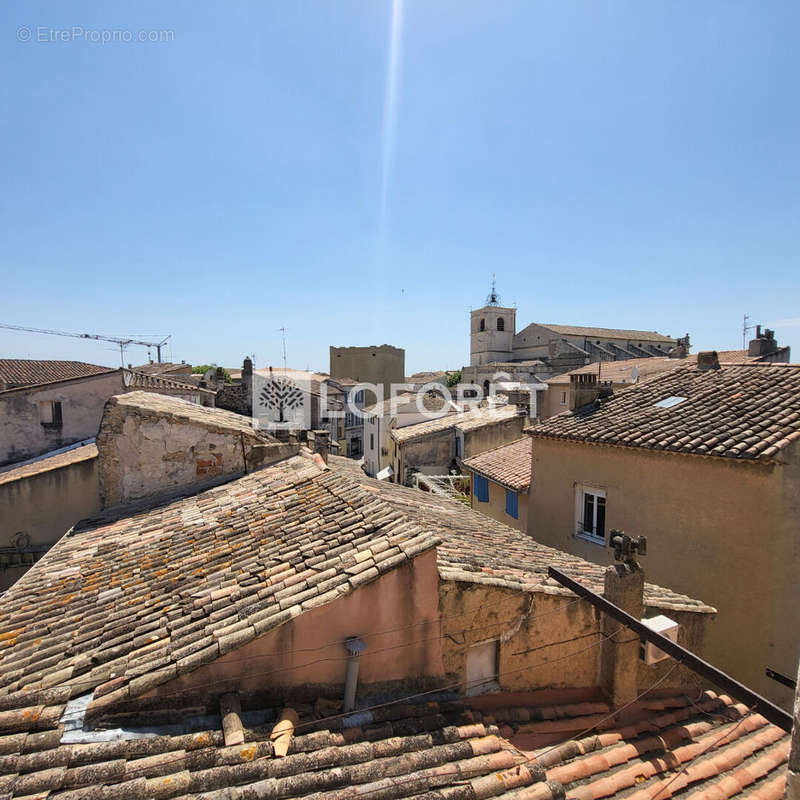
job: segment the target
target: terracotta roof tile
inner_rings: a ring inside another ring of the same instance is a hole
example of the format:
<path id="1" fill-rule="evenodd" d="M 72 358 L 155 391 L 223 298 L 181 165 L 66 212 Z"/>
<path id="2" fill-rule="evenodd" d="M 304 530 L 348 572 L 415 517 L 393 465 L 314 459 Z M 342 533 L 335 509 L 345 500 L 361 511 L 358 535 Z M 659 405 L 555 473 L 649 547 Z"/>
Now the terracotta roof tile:
<path id="1" fill-rule="evenodd" d="M 0 484 L 8 483 L 75 464 L 83 461 L 87 461 L 97 457 L 98 453 L 95 443 L 89 443 L 50 455 L 46 454 L 21 465 L 13 465 L 0 469 Z"/>
<path id="2" fill-rule="evenodd" d="M 665 344 L 677 342 L 674 338 L 651 331 L 647 331 L 624 329 L 616 329 L 550 324 L 541 323 L 541 326 L 564 336 L 577 336 L 589 338 L 614 339 L 649 342 L 656 342 Z"/>
<path id="3" fill-rule="evenodd" d="M 102 366 L 76 361 L 54 360 L 0 359 L 0 387 L 11 387 L 42 384 L 116 371 L 114 368 Z"/>
<path id="4" fill-rule="evenodd" d="M 498 408 L 474 409 L 467 412 L 456 413 L 395 429 L 391 434 L 392 438 L 399 443 L 408 441 L 434 433 L 454 428 L 464 431 L 468 431 L 491 425 L 501 423 L 516 416 L 518 411 L 515 406 L 502 406 Z"/>
<path id="5" fill-rule="evenodd" d="M 513 490 L 520 491 L 528 489 L 531 481 L 532 453 L 531 440 L 528 436 L 511 443 L 485 452 L 464 461 L 465 467 Z"/>
<path id="6" fill-rule="evenodd" d="M 440 577 L 444 580 L 491 584 L 531 592 L 566 594 L 570 593 L 547 575 L 548 566 L 556 566 L 597 591 L 602 592 L 604 567 L 541 544 L 528 535 L 494 520 L 456 500 L 407 487 L 366 477 L 354 459 L 331 456 L 328 463 L 334 470 L 346 472 L 392 507 L 423 528 L 443 539 L 437 550 Z M 713 608 L 701 602 L 648 582 L 645 586 L 645 600 L 647 607 L 715 613 Z"/>
<path id="7" fill-rule="evenodd" d="M 574 411 L 561 413 L 529 429 L 532 437 L 557 439 L 744 459 L 768 459 L 800 436 L 800 365 L 771 364 L 724 365 L 718 369 L 700 370 L 692 366 L 686 366 L 657 376 L 619 392 L 607 399 Z M 669 407 L 660 407 L 656 404 L 670 398 L 686 398 Z"/>

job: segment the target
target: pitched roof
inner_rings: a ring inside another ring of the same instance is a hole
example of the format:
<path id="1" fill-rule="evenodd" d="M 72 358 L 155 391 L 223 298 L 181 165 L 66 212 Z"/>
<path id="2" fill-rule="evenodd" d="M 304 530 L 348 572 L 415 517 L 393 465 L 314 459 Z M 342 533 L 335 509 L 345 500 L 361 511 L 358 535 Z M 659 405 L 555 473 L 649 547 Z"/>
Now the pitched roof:
<path id="1" fill-rule="evenodd" d="M 8 467 L 0 468 L 0 484 L 9 483 L 92 459 L 97 457 L 98 451 L 94 442 L 62 450 L 52 454 L 45 454 L 22 464 L 12 465 Z"/>
<path id="2" fill-rule="evenodd" d="M 452 428 L 457 428 L 463 431 L 468 431 L 483 427 L 500 423 L 517 415 L 517 410 L 515 406 L 503 406 L 498 408 L 475 409 L 465 412 L 451 414 L 393 430 L 391 436 L 398 443 L 404 442 Z"/>
<path id="3" fill-rule="evenodd" d="M 435 533 L 443 540 L 437 550 L 439 569 L 441 579 L 502 586 L 522 591 L 558 594 L 572 594 L 547 575 L 549 566 L 557 567 L 594 590 L 603 593 L 604 567 L 541 544 L 531 537 L 467 507 L 459 501 L 407 487 L 366 477 L 354 459 L 331 456 L 328 463 L 334 470 L 347 472 L 361 484 L 416 524 Z M 648 607 L 705 613 L 715 613 L 713 608 L 701 602 L 651 583 L 645 583 L 645 602 Z"/>
<path id="4" fill-rule="evenodd" d="M 464 464 L 466 468 L 482 475 L 515 491 L 527 490 L 531 481 L 532 457 L 531 437 L 526 436 L 514 442 L 482 453 L 465 460 Z"/>
<path id="5" fill-rule="evenodd" d="M 135 697 L 164 682 L 211 661 L 310 608 L 325 605 L 434 546 L 438 540 L 343 474 L 321 468 L 315 459 L 300 455 L 210 490 L 157 505 L 139 502 L 111 515 L 81 522 L 4 594 L 0 606 L 0 696 L 21 706 L 40 704 L 27 699 L 36 691 L 63 686 L 66 699 L 107 685 L 98 692 L 114 700 Z"/>
<path id="6" fill-rule="evenodd" d="M 242 745 L 225 746 L 222 731 L 205 717 L 193 727 L 188 716 L 159 735 L 140 733 L 138 738 L 119 739 L 98 737 L 86 743 L 59 743 L 66 726 L 59 724 L 60 705 L 0 712 L 0 789 L 5 797 L 107 798 L 111 800 L 179 800 L 313 797 L 317 800 L 393 800 L 400 797 L 419 797 L 428 800 L 478 800 L 494 796 L 513 800 L 604 799 L 649 800 L 679 796 L 748 797 L 758 800 L 782 800 L 786 778 L 790 736 L 728 697 L 709 690 L 694 696 L 653 691 L 619 715 L 597 693 L 548 691 L 494 695 L 458 700 L 451 691 L 379 703 L 355 715 L 314 719 L 307 714 L 300 718 L 286 756 L 279 759 L 269 735 L 276 717 L 272 708 L 253 713 Z"/>
<path id="7" fill-rule="evenodd" d="M 167 362 L 147 362 L 149 363 L 133 367 L 135 371 L 145 374 L 155 375 L 162 374 L 166 374 L 174 371 L 191 369 L 191 365 L 185 363 Z"/>
<path id="8" fill-rule="evenodd" d="M 124 370 L 126 385 L 138 389 L 186 394 L 197 394 L 211 396 L 216 395 L 215 391 L 195 385 L 189 378 L 191 376 L 185 376 L 186 380 L 182 380 L 178 377 L 170 377 L 160 374 L 149 374 L 134 370 L 130 371 Z"/>
<path id="9" fill-rule="evenodd" d="M 673 338 L 654 331 L 647 331 L 624 329 L 618 329 L 550 324 L 543 323 L 539 325 L 563 336 L 575 336 L 589 338 L 593 337 L 601 339 L 639 340 L 643 341 L 675 344 L 676 340 Z"/>
<path id="10" fill-rule="evenodd" d="M 6 386 L 10 388 L 20 386 L 37 385 L 78 378 L 115 371 L 114 368 L 96 365 L 78 361 L 58 360 L 0 359 L 0 386 Z"/>
<path id="11" fill-rule="evenodd" d="M 771 364 L 724 365 L 718 369 L 701 370 L 689 365 L 657 376 L 619 392 L 602 402 L 551 417 L 530 429 L 530 434 L 535 437 L 743 459 L 770 459 L 791 442 L 800 438 L 800 365 Z M 685 398 L 668 407 L 655 405 L 670 398 Z"/>

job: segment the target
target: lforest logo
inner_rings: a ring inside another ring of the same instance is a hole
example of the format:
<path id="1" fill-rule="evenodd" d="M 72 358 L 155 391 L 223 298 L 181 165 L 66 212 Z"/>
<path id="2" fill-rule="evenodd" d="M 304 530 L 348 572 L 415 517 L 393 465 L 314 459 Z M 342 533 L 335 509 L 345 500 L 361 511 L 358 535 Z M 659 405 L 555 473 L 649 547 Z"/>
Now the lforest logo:
<path id="1" fill-rule="evenodd" d="M 253 410 L 254 426 L 260 429 L 271 430 L 298 430 L 309 429 L 311 425 L 311 386 L 309 381 L 282 374 L 259 375 L 255 373 L 253 384 Z"/>

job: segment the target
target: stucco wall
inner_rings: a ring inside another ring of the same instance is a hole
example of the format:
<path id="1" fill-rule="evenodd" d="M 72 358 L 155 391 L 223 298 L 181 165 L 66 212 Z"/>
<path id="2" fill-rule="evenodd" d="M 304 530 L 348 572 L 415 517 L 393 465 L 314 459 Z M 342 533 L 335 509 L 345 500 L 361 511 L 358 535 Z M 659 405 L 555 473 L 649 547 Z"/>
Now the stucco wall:
<path id="1" fill-rule="evenodd" d="M 529 498 L 528 492 L 517 492 L 518 498 L 518 520 L 506 513 L 506 488 L 500 484 L 488 479 L 489 495 L 488 502 L 482 502 L 477 499 L 474 489 L 474 473 L 471 473 L 472 477 L 471 508 L 503 523 L 523 531 L 527 531 L 527 522 Z"/>
<path id="2" fill-rule="evenodd" d="M 360 657 L 359 692 L 371 685 L 393 682 L 416 682 L 427 677 L 443 677 L 444 671 L 441 655 L 438 598 L 438 570 L 435 550 L 432 549 L 365 586 L 326 605 L 300 613 L 295 619 L 206 665 L 155 690 L 147 696 L 171 695 L 185 688 L 200 694 L 214 694 L 235 688 L 244 694 L 275 691 L 290 696 L 314 697 L 319 693 L 340 694 L 344 682 L 347 654 L 342 642 L 350 636 L 360 636 L 368 646 Z"/>
<path id="3" fill-rule="evenodd" d="M 0 397 L 0 464 L 23 460 L 79 441 L 95 437 L 99 427 L 104 404 L 109 397 L 124 390 L 121 373 L 116 371 L 77 380 L 53 384 L 40 388 L 28 388 L 12 391 Z M 62 426 L 56 429 L 46 428 L 41 424 L 40 403 L 59 400 L 62 404 Z"/>
<path id="4" fill-rule="evenodd" d="M 88 459 L 0 484 L 0 547 L 12 546 L 17 532 L 29 534 L 32 546 L 51 546 L 78 521 L 94 514 L 100 509 L 96 456 Z M 27 567 L 14 567 L 0 571 L 0 592 L 7 588 L 27 571 Z"/>
<path id="5" fill-rule="evenodd" d="M 390 398 L 390 384 L 403 384 L 405 380 L 405 351 L 401 348 L 385 345 L 371 347 L 330 347 L 330 374 L 332 378 L 351 378 L 356 381 L 384 385 L 383 399 Z M 368 398 L 366 404 L 370 405 L 377 400 Z"/>
<path id="6" fill-rule="evenodd" d="M 800 589 L 796 576 L 797 525 L 799 518 L 797 492 L 797 447 L 783 456 L 793 462 L 788 469 L 725 459 L 533 439 L 533 485 L 530 498 L 528 533 L 540 542 L 605 565 L 614 561 L 611 550 L 575 537 L 575 484 L 593 485 L 606 490 L 606 533 L 613 528 L 648 537 L 648 555 L 642 559 L 649 580 L 712 604 L 720 611 L 708 633 L 707 654 L 710 661 L 776 702 L 788 703 L 792 693 L 764 676 L 766 665 L 792 676 L 797 669 L 797 611 Z"/>
<path id="7" fill-rule="evenodd" d="M 467 655 L 471 646 L 492 639 L 499 640 L 499 687 L 506 691 L 597 687 L 600 679 L 600 636 L 592 635 L 600 629 L 601 613 L 585 601 L 574 602 L 574 597 L 556 594 L 528 593 L 492 586 L 446 581 L 440 587 L 442 626 L 445 635 L 442 645 L 444 667 L 449 676 L 464 680 Z M 706 615 L 687 613 L 677 615 L 683 626 L 679 634 L 679 643 L 702 654 Z M 649 687 L 674 665 L 672 661 L 650 666 L 637 659 L 640 687 Z M 698 680 L 687 668 L 679 667 L 661 685 L 663 689 L 698 685 Z M 663 613 L 655 609 L 646 609 L 647 616 Z"/>
<path id="8" fill-rule="evenodd" d="M 529 422 L 527 416 L 517 415 L 493 424 L 470 430 L 464 431 L 464 450 L 462 458 L 468 458 L 486 451 L 517 440 L 522 434 L 523 426 Z"/>

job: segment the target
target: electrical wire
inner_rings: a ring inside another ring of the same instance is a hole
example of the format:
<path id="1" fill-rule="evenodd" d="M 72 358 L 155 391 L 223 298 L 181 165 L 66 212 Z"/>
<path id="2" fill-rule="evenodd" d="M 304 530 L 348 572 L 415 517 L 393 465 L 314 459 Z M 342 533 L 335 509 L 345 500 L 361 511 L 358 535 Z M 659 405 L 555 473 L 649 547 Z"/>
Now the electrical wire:
<path id="1" fill-rule="evenodd" d="M 687 771 L 689 765 L 698 759 L 703 757 L 736 731 L 742 725 L 746 719 L 752 715 L 755 710 L 756 706 L 752 706 L 741 718 L 737 723 L 727 730 L 724 734 L 713 741 L 703 751 L 681 767 L 681 768 L 669 781 L 664 784 L 651 796 L 650 800 L 656 800 L 667 789 L 682 775 Z"/>
<path id="2" fill-rule="evenodd" d="M 294 728 L 294 732 L 309 727 L 317 728 L 321 724 L 335 720 L 407 702 L 407 701 L 456 688 L 471 688 L 485 684 L 504 676 L 562 661 L 592 649 L 625 628 L 622 626 L 612 633 L 604 636 L 600 641 L 578 651 L 532 665 L 527 665 L 519 669 L 496 673 L 489 677 L 466 682 L 460 681 L 434 689 L 409 695 L 349 712 L 331 715 L 299 724 Z M 159 763 L 159 768 L 183 760 L 182 756 L 171 760 L 167 759 Z M 126 776 L 132 776 L 139 772 L 149 770 L 149 766 L 136 769 L 126 770 Z M 235 785 L 243 785 L 247 781 L 243 781 Z M 81 788 L 78 786 L 70 788 Z"/>
<path id="3" fill-rule="evenodd" d="M 317 647 L 292 649 L 259 655 L 226 659 L 226 664 L 253 661 L 286 656 L 304 652 L 312 652 L 341 644 L 341 638 Z M 302 669 L 320 663 L 339 661 L 345 661 L 350 657 L 345 655 L 316 659 L 301 665 L 292 665 L 271 670 L 261 674 L 267 676 L 284 671 Z M 366 651 L 362 654 L 362 658 L 391 650 L 445 639 L 449 634 L 442 635 Z M 31 694 L 69 688 L 81 691 L 85 689 L 94 688 L 98 685 L 96 679 L 62 684 L 47 689 L 33 690 Z M 409 629 L 420 625 L 435 623 L 435 619 L 420 622 L 372 633 L 364 634 L 361 638 L 370 638 Z M 530 621 L 561 612 L 585 598 L 575 598 L 566 605 L 531 616 L 521 615 L 525 619 Z M 483 630 L 497 627 L 497 621 L 484 625 L 461 629 L 461 633 Z M 457 614 L 447 615 L 438 618 L 457 618 L 478 612 L 471 611 Z M 219 685 L 219 680 L 203 684 L 195 684 L 192 689 Z M 169 693 L 161 693 L 160 697 L 185 694 L 186 690 Z M 509 620 L 506 624 L 512 624 L 515 620 Z"/>

